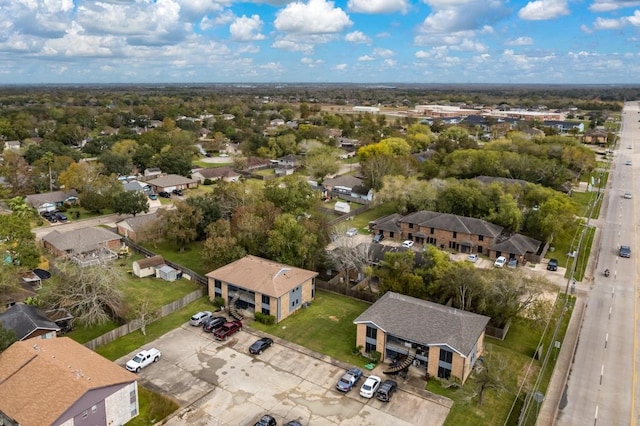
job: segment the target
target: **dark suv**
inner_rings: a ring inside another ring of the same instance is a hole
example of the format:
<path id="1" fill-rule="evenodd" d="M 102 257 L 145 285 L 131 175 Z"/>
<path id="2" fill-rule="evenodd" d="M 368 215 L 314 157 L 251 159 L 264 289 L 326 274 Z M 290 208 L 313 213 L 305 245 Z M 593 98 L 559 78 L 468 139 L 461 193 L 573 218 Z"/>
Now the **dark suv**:
<path id="1" fill-rule="evenodd" d="M 211 332 L 210 333 L 219 328 L 227 321 L 227 319 L 223 317 L 210 317 L 203 322 L 203 331 L 207 332 Z"/>
<path id="2" fill-rule="evenodd" d="M 621 245 L 619 251 L 619 256 L 625 258 L 630 258 L 631 256 L 631 249 L 629 246 L 623 245 Z"/>
<path id="3" fill-rule="evenodd" d="M 158 191 L 158 196 L 165 198 L 170 198 L 171 196 L 172 195 L 168 192 L 164 191 L 160 191 L 159 193 Z"/>
<path id="4" fill-rule="evenodd" d="M 376 398 L 384 402 L 389 402 L 393 393 L 397 390 L 397 382 L 390 380 L 385 380 L 380 386 L 376 394 Z"/>
<path id="5" fill-rule="evenodd" d="M 547 266 L 547 270 L 552 271 L 557 271 L 558 265 L 558 260 L 556 259 L 550 259 Z"/>

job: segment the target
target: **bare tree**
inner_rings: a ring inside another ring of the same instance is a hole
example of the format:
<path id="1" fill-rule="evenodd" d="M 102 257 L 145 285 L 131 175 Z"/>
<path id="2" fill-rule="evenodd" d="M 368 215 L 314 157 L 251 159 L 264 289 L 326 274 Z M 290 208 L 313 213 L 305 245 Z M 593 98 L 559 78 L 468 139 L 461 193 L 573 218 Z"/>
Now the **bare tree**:
<path id="1" fill-rule="evenodd" d="M 134 308 L 134 312 L 137 320 L 140 324 L 140 329 L 143 335 L 146 336 L 146 326 L 154 321 L 158 316 L 158 312 L 153 309 L 149 300 L 142 300 L 136 304 Z"/>
<path id="2" fill-rule="evenodd" d="M 62 262 L 57 264 L 60 279 L 45 296 L 46 300 L 55 308 L 65 308 L 80 322 L 86 325 L 100 324 L 120 318 L 123 312 L 124 302 L 123 295 L 115 284 L 124 280 L 123 273 L 120 269 L 102 265 L 81 267 L 71 262 Z"/>
<path id="3" fill-rule="evenodd" d="M 349 271 L 354 270 L 363 277 L 366 273 L 365 269 L 370 262 L 369 257 L 370 242 L 363 243 L 357 236 L 351 237 L 347 235 L 347 231 L 345 225 L 338 228 L 333 244 L 333 249 L 328 252 L 328 257 L 333 264 L 343 275 L 348 283 L 349 279 Z"/>

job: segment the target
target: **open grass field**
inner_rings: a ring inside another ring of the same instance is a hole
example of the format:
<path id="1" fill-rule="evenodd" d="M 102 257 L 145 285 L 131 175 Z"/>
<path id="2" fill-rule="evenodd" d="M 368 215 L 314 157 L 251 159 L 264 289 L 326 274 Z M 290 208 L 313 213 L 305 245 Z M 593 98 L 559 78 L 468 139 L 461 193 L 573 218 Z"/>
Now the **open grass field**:
<path id="1" fill-rule="evenodd" d="M 143 244 L 145 248 L 163 257 L 203 275 L 209 272 L 202 264 L 200 253 L 203 242 L 191 242 L 182 252 L 178 249 L 170 242 L 162 242 L 155 245 Z"/>
<path id="2" fill-rule="evenodd" d="M 253 321 L 250 326 L 255 328 L 340 360 L 362 367 L 370 361 L 360 356 L 353 355 L 356 338 L 356 327 L 353 323 L 354 319 L 367 309 L 371 305 L 362 301 L 322 291 L 317 291 L 315 301 L 307 308 L 299 310 L 296 314 L 273 326 L 269 326 Z"/>

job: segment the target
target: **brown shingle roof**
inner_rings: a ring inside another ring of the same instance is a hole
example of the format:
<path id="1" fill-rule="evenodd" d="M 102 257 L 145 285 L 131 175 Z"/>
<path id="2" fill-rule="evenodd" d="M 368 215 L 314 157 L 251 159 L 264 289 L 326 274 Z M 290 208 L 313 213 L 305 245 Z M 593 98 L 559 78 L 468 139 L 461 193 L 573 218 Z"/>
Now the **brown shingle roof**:
<path id="1" fill-rule="evenodd" d="M 164 187 L 176 185 L 186 185 L 196 183 L 197 181 L 193 179 L 187 178 L 179 175 L 173 174 L 169 174 L 171 175 L 162 176 L 155 179 L 150 180 L 145 183 L 156 186 L 160 187 Z"/>
<path id="2" fill-rule="evenodd" d="M 307 270 L 275 262 L 258 257 L 249 255 L 245 257 L 206 274 L 207 277 L 223 281 L 236 286 L 259 293 L 275 297 L 280 297 L 297 286 L 317 276 L 317 272 Z"/>
<path id="3" fill-rule="evenodd" d="M 36 426 L 53 424 L 69 408 L 90 390 L 110 386 L 135 382 L 138 377 L 66 336 L 52 339 L 32 340 L 16 342 L 0 354 L 0 411 L 24 425 Z"/>
<path id="4" fill-rule="evenodd" d="M 121 236 L 104 228 L 96 227 L 87 227 L 63 232 L 56 230 L 51 232 L 42 238 L 57 249 L 63 251 L 73 251 L 76 253 L 85 253 L 100 248 L 101 243 L 116 240 L 120 240 Z"/>
<path id="5" fill-rule="evenodd" d="M 155 266 L 163 265 L 165 262 L 162 256 L 160 255 L 157 255 L 149 257 L 136 261 L 136 262 L 141 269 L 145 269 L 150 267 Z"/>

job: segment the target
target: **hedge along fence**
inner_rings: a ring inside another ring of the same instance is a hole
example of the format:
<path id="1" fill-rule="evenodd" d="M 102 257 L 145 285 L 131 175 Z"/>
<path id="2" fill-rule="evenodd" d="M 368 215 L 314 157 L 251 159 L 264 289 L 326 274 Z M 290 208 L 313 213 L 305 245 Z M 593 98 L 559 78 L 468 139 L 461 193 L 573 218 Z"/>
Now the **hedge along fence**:
<path id="1" fill-rule="evenodd" d="M 142 327 L 142 323 L 139 319 L 135 319 L 84 344 L 89 349 L 93 350 L 102 345 L 112 342 L 112 341 L 125 335 L 140 329 Z M 194 301 L 202 297 L 205 293 L 205 289 L 203 287 L 188 294 L 182 298 L 161 307 L 158 313 L 158 317 L 161 318 L 166 316 Z"/>

